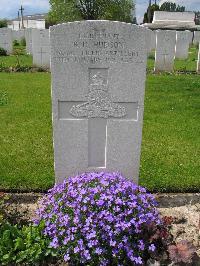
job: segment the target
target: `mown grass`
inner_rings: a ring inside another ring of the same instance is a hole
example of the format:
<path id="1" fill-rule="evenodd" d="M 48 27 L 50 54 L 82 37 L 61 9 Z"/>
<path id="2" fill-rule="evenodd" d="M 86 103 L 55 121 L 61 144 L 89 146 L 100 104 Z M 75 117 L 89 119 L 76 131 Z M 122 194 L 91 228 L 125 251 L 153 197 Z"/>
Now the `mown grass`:
<path id="1" fill-rule="evenodd" d="M 0 119 L 1 123 L 0 130 L 0 188 L 3 189 L 13 188 L 20 189 L 45 189 L 52 186 L 54 182 L 53 173 L 53 158 L 52 139 L 51 116 L 50 89 L 50 75 L 46 73 L 40 74 L 42 73 L 18 73 L 12 74 L 4 73 L 0 73 L 0 92 L 7 96 L 7 100 L 0 105 Z"/>
<path id="2" fill-rule="evenodd" d="M 199 123 L 200 111 L 200 76 L 196 75 L 148 75 L 147 79 L 146 88 L 145 106 L 140 178 L 140 184 L 146 187 L 152 191 L 197 191 L 200 187 L 200 155 L 199 151 L 200 139 L 200 127 Z M 1 123 L 0 132 L 0 189 L 16 189 L 35 190 L 40 189 L 44 190 L 52 186 L 54 182 L 53 159 L 51 112 L 50 85 L 50 74 L 44 73 L 0 73 L 0 98 L 4 94 L 4 100 L 0 101 L 0 119 Z"/>
<path id="3" fill-rule="evenodd" d="M 18 46 L 14 46 L 13 49 L 13 53 L 11 55 L 7 56 L 0 56 L 0 68 L 1 66 L 8 67 L 14 67 L 18 65 L 23 66 L 32 66 L 33 62 L 32 57 L 31 55 L 27 55 L 25 51 L 25 47 L 20 45 Z"/>
<path id="4" fill-rule="evenodd" d="M 151 190 L 158 191 L 200 191 L 200 125 L 199 121 L 200 115 L 200 76 L 196 75 L 166 75 L 149 75 L 147 80 L 146 89 L 144 120 L 141 164 L 140 173 L 140 184 L 146 186 Z"/>

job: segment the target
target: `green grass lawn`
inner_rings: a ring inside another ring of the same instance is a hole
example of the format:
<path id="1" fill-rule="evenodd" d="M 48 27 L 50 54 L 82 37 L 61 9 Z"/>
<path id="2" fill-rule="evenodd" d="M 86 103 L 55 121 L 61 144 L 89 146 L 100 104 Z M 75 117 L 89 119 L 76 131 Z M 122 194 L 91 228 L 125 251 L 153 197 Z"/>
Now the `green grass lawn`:
<path id="1" fill-rule="evenodd" d="M 19 55 L 17 60 L 17 56 L 15 55 L 11 55 L 9 56 L 0 56 L 0 66 L 2 65 L 6 67 L 11 67 L 9 66 L 15 67 L 18 63 L 18 58 L 19 60 L 20 65 L 25 66 L 32 66 L 32 56 L 28 55 Z"/>
<path id="2" fill-rule="evenodd" d="M 146 186 L 151 190 L 172 191 L 189 191 L 200 190 L 200 125 L 199 121 L 200 115 L 200 76 L 196 75 L 149 75 L 147 80 L 146 91 L 144 119 L 142 151 L 140 174 L 140 184 Z"/>
<path id="3" fill-rule="evenodd" d="M 20 45 L 18 46 L 13 47 L 13 54 L 12 54 L 8 56 L 0 56 L 0 68 L 1 66 L 10 67 L 14 67 L 19 64 L 18 63 L 22 66 L 32 66 L 32 57 L 31 55 L 27 55 L 25 51 L 25 47 L 24 47 Z"/>
<path id="4" fill-rule="evenodd" d="M 51 116 L 50 89 L 50 75 L 46 73 L 18 73 L 12 74 L 4 73 L 0 73 L 0 95 L 3 94 L 7 96 L 7 103 L 0 105 L 0 119 L 1 123 L 0 132 L 0 188 L 45 189 L 53 185 L 54 181 L 53 176 L 53 158 L 52 139 Z"/>
<path id="5" fill-rule="evenodd" d="M 148 75 L 147 79 L 146 88 L 144 123 L 140 176 L 140 184 L 147 187 L 152 191 L 197 191 L 200 187 L 200 155 L 199 151 L 200 139 L 200 127 L 199 123 L 200 111 L 200 76 L 196 75 Z M 0 189 L 22 189 L 29 190 L 46 189 L 52 186 L 54 182 L 52 138 L 51 113 L 50 84 L 50 74 L 44 73 L 0 73 L 0 106 L 0 119 L 1 123 L 0 132 Z"/>

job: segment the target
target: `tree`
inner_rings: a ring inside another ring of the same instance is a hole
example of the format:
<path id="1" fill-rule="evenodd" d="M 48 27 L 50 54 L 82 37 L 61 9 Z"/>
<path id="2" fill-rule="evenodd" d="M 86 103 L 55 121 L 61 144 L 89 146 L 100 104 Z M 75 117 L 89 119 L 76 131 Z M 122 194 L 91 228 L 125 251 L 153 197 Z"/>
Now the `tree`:
<path id="1" fill-rule="evenodd" d="M 54 21 L 57 23 L 72 21 L 77 20 L 93 20 L 102 19 L 115 20 L 127 22 L 132 22 L 132 10 L 134 7 L 132 0 L 50 0 L 51 9 L 49 13 L 49 21 Z"/>
<path id="2" fill-rule="evenodd" d="M 200 11 L 195 12 L 194 10 L 195 14 L 195 23 L 196 25 L 200 25 Z"/>
<path id="3" fill-rule="evenodd" d="M 7 27 L 7 20 L 5 19 L 1 20 L 0 21 L 0 28 Z"/>
<path id="4" fill-rule="evenodd" d="M 148 16 L 149 8 L 150 8 L 150 15 L 151 13 L 150 23 L 152 23 L 154 14 L 154 12 L 159 10 L 159 6 L 156 4 L 152 4 L 154 5 L 150 5 L 152 6 L 147 8 L 147 10 L 144 15 L 143 23 L 148 23 L 149 21 L 148 20 Z"/>
<path id="5" fill-rule="evenodd" d="M 160 7 L 160 11 L 164 11 L 175 12 L 183 12 L 185 11 L 185 7 L 184 6 L 180 6 L 178 5 L 177 7 L 176 3 L 168 2 L 164 2 Z"/>
<path id="6" fill-rule="evenodd" d="M 161 11 L 178 12 L 183 12 L 185 11 L 185 7 L 183 6 L 178 5 L 177 7 L 176 3 L 168 2 L 164 2 L 159 8 L 159 5 L 155 4 L 154 4 L 147 8 L 147 10 L 145 14 L 144 15 L 143 23 L 145 23 L 149 22 L 148 19 L 149 8 L 150 8 L 150 12 L 151 16 L 150 21 L 152 23 L 155 10 L 156 11 Z"/>

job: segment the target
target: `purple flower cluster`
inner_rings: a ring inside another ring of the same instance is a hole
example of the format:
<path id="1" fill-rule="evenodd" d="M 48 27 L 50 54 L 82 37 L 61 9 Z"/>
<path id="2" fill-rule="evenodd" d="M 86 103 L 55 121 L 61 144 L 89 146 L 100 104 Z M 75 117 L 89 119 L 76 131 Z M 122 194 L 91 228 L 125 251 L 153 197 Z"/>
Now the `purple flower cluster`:
<path id="1" fill-rule="evenodd" d="M 144 239 L 145 229 L 150 224 L 160 225 L 160 221 L 158 213 L 155 207 L 156 203 L 153 196 L 147 192 L 144 188 L 136 185 L 131 181 L 125 178 L 118 173 L 103 173 L 86 173 L 75 177 L 71 177 L 49 191 L 48 195 L 42 199 L 38 212 L 39 218 L 37 222 L 41 222 L 45 223 L 45 227 L 44 234 L 51 239 L 51 247 L 59 250 L 65 260 L 78 265 L 86 264 L 87 265 L 141 265 L 144 263 L 145 254 L 149 252 L 156 252 L 156 247 L 150 239 Z"/>

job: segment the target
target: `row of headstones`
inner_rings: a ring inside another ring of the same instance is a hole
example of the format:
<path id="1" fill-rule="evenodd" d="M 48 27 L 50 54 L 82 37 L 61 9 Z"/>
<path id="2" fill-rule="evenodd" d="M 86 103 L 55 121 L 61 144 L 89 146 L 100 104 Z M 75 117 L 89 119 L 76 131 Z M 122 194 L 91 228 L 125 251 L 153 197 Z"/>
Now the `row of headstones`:
<path id="1" fill-rule="evenodd" d="M 0 47 L 5 49 L 9 55 L 10 53 L 11 55 L 13 48 L 13 42 L 14 40 L 21 41 L 24 37 L 26 41 L 26 50 L 27 54 L 29 54 L 33 56 L 33 64 L 38 66 L 49 67 L 50 67 L 50 49 L 49 30 L 47 29 L 26 29 L 22 30 L 14 31 L 8 28 L 1 28 L 0 31 Z"/>
<path id="2" fill-rule="evenodd" d="M 175 58 L 182 59 L 187 59 L 188 57 L 189 47 L 191 43 L 198 44 L 200 43 L 200 31 L 193 33 L 189 31 L 156 30 L 156 31 L 147 30 L 146 38 L 147 50 L 148 54 L 153 50 L 155 50 L 155 64 L 154 71 L 166 71 L 170 72 L 173 71 Z M 45 29 L 28 29 L 16 31 L 12 31 L 11 29 L 4 28 L 0 30 L 0 47 L 5 48 L 10 54 L 12 51 L 12 40 L 19 40 L 25 37 L 26 41 L 26 53 L 33 55 L 33 64 L 36 65 L 46 67 L 50 67 L 50 51 L 49 30 Z M 200 49 L 199 49 L 197 65 L 197 72 L 200 73 Z"/>
<path id="3" fill-rule="evenodd" d="M 139 173 L 142 133 L 147 54 L 147 30 L 143 27 L 125 23 L 109 21 L 83 21 L 51 26 L 50 31 L 52 90 L 53 134 L 56 182 L 61 182 L 65 177 L 90 171 L 118 171 L 137 182 Z M 27 52 L 34 54 L 34 42 L 39 47 L 46 47 L 46 41 L 37 40 L 44 37 L 39 31 L 26 30 L 25 34 L 27 45 Z M 171 48 L 171 33 L 162 31 L 157 36 L 157 46 L 161 45 L 157 51 L 157 59 L 159 53 L 163 54 L 162 45 L 168 52 Z"/>
<path id="4" fill-rule="evenodd" d="M 172 72 L 174 68 L 174 59 L 182 59 L 184 60 L 188 58 L 190 44 L 200 45 L 200 32 L 194 32 L 194 34 L 190 31 L 184 30 L 186 31 L 163 30 L 158 30 L 154 31 L 148 30 L 146 38 L 147 48 L 148 54 L 155 50 L 155 60 L 154 71 L 158 72 L 159 71 L 163 71 Z M 200 47 L 199 50 L 197 64 L 197 72 L 200 72 Z"/>

